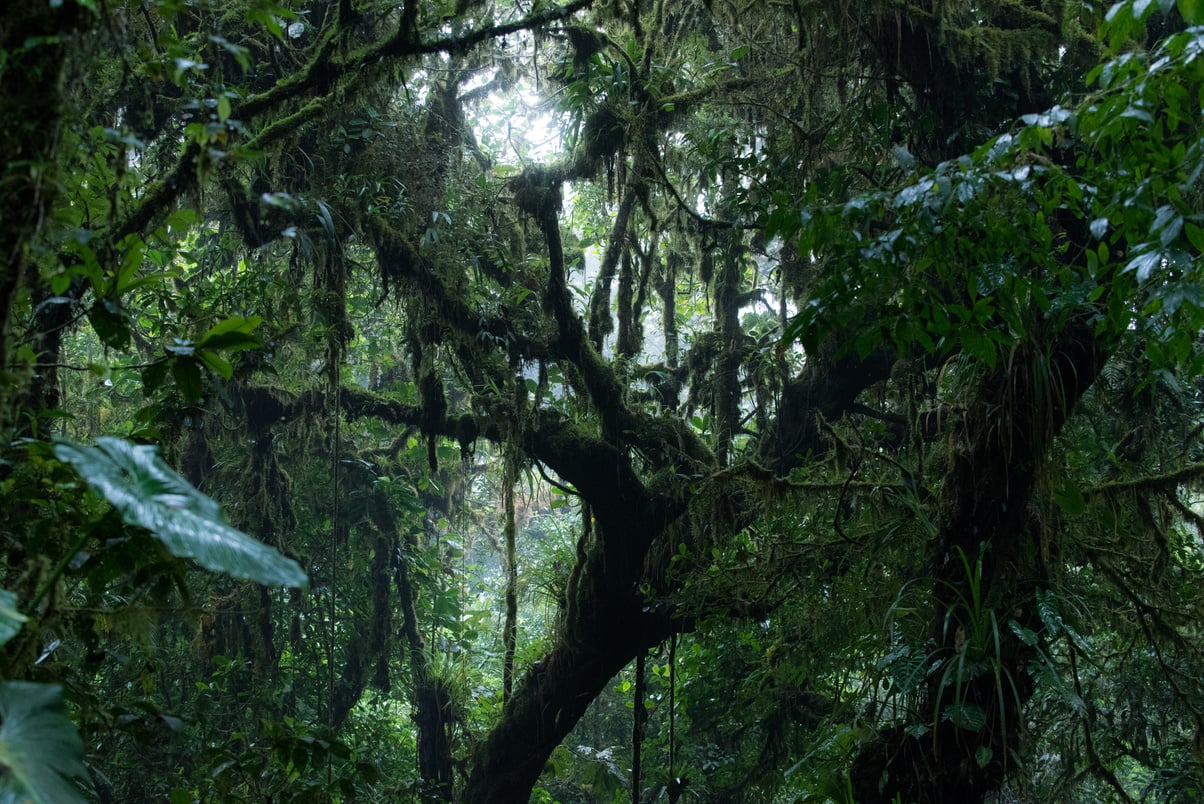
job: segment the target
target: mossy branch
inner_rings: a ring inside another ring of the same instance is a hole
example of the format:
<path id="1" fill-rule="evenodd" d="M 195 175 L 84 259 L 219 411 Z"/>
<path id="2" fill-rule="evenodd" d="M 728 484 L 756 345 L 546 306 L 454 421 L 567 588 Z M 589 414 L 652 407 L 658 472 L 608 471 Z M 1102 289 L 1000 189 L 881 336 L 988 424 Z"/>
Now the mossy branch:
<path id="1" fill-rule="evenodd" d="M 1171 472 L 1127 480 L 1104 483 L 1083 491 L 1084 496 L 1139 491 L 1169 492 L 1186 485 L 1198 484 L 1204 482 L 1204 464 L 1196 463 Z"/>

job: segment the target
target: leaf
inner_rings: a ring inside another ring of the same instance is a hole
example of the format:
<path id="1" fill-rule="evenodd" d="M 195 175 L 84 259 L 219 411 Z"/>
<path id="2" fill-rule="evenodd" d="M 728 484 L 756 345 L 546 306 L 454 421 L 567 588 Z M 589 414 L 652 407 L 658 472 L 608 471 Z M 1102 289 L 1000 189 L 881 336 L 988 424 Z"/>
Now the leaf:
<path id="1" fill-rule="evenodd" d="M 200 223 L 201 217 L 195 210 L 188 208 L 180 208 L 168 216 L 164 225 L 167 230 L 179 232 L 193 225 Z"/>
<path id="2" fill-rule="evenodd" d="M 73 467 L 93 489 L 111 503 L 127 524 L 145 528 L 163 543 L 174 556 L 194 559 L 207 569 L 269 585 L 302 586 L 307 583 L 306 574 L 296 562 L 224 523 L 218 504 L 191 486 L 160 458 L 154 446 L 132 444 L 122 439 L 101 437 L 96 448 L 58 440 L 55 455 Z"/>
<path id="3" fill-rule="evenodd" d="M 68 804 L 85 801 L 79 789 L 68 780 L 72 778 L 87 779 L 82 760 L 82 742 L 73 724 L 66 716 L 59 686 L 15 681 L 0 683 L 0 766 L 4 767 L 0 780 L 0 796 L 3 800 L 52 804 Z"/>
<path id="4" fill-rule="evenodd" d="M 204 364 L 213 371 L 227 381 L 231 379 L 233 374 L 233 367 L 230 362 L 216 353 L 211 351 L 198 351 L 196 356 L 198 360 Z"/>
<path id="5" fill-rule="evenodd" d="M 1044 591 L 1038 589 L 1036 594 L 1038 614 L 1043 624 L 1049 632 L 1050 638 L 1055 638 L 1064 631 L 1081 649 L 1088 650 L 1088 644 L 1062 616 L 1059 609 L 1056 593 L 1052 590 Z"/>
<path id="6" fill-rule="evenodd" d="M 240 351 L 261 348 L 263 344 L 262 340 L 255 336 L 244 332 L 229 332 L 210 337 L 206 337 L 199 345 L 206 349 L 232 351 Z"/>
<path id="7" fill-rule="evenodd" d="M 143 387 L 143 395 L 148 398 L 162 385 L 166 378 L 170 365 L 168 360 L 162 359 L 156 361 L 145 367 L 142 371 L 141 375 Z"/>
<path id="8" fill-rule="evenodd" d="M 1055 502 L 1069 517 L 1076 517 L 1082 514 L 1086 509 L 1085 499 L 1076 484 L 1068 480 L 1061 484 L 1054 492 Z"/>
<path id="9" fill-rule="evenodd" d="M 96 301 L 89 310 L 88 319 L 101 342 L 106 346 L 117 349 L 124 349 L 129 343 L 131 336 L 127 315 L 118 302 L 107 298 L 101 298 Z"/>
<path id="10" fill-rule="evenodd" d="M 1204 24 L 1204 0 L 1176 0 L 1177 7 L 1185 22 L 1189 25 L 1197 25 Z"/>
<path id="11" fill-rule="evenodd" d="M 262 347 L 262 341 L 251 333 L 262 324 L 263 319 L 259 316 L 254 316 L 250 318 L 235 316 L 224 320 L 210 328 L 201 338 L 197 344 L 201 347 L 211 349 L 223 349 L 229 351 L 235 351 Z"/>
<path id="12" fill-rule="evenodd" d="M 204 390 L 203 379 L 198 362 L 192 356 L 175 358 L 172 363 L 172 375 L 183 396 L 190 402 L 198 402 L 202 399 Z"/>
<path id="13" fill-rule="evenodd" d="M 955 703 L 947 706 L 944 711 L 944 719 L 951 721 L 957 728 L 974 731 L 980 731 L 986 724 L 986 713 L 981 707 L 971 704 Z"/>
<path id="14" fill-rule="evenodd" d="M 1192 246 L 1199 252 L 1204 253 L 1204 230 L 1192 223 L 1187 222 L 1185 226 L 1185 231 L 1188 239 Z M 1204 0 L 1200 1 L 1204 4 Z"/>
<path id="15" fill-rule="evenodd" d="M 999 356 L 994 342 L 983 332 L 973 329 L 967 329 L 961 334 L 962 346 L 966 352 L 986 365 L 989 369 L 994 370 Z"/>
<path id="16" fill-rule="evenodd" d="M 1038 643 L 1038 635 L 1030 629 L 1022 627 L 1016 620 L 1010 620 L 1008 623 L 1010 629 L 1025 645 L 1034 646 Z"/>
<path id="17" fill-rule="evenodd" d="M 904 654 L 890 664 L 890 670 L 891 678 L 896 687 L 895 691 L 902 694 L 909 694 L 918 689 L 925 679 L 927 668 L 927 658 L 921 651 L 911 655 Z"/>
<path id="18" fill-rule="evenodd" d="M 1150 251 L 1139 255 L 1130 260 L 1123 270 L 1126 272 L 1135 272 L 1138 282 L 1144 282 L 1148 279 L 1155 269 L 1161 266 L 1163 260 L 1163 256 L 1160 252 Z"/>
<path id="19" fill-rule="evenodd" d="M 19 632 L 23 624 L 28 618 L 20 613 L 16 608 L 17 599 L 16 594 L 7 590 L 0 590 L 0 646 L 4 645 Z"/>

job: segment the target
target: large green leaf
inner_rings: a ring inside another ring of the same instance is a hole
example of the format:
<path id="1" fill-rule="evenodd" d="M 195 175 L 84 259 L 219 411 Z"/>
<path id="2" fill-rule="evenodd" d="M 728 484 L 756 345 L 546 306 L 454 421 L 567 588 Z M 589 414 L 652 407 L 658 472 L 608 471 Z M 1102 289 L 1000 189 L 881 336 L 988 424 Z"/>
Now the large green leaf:
<path id="1" fill-rule="evenodd" d="M 208 569 L 268 585 L 301 586 L 307 582 L 307 576 L 296 562 L 224 523 L 218 504 L 194 488 L 162 461 L 154 447 L 132 444 L 119 438 L 101 437 L 96 448 L 65 441 L 56 443 L 55 453 L 60 460 L 71 464 L 90 486 L 113 505 L 126 523 L 145 528 L 162 541 L 174 555 L 194 559 Z"/>
<path id="2" fill-rule="evenodd" d="M 79 789 L 68 780 L 72 778 L 87 779 L 86 771 L 82 763 L 82 742 L 73 724 L 65 714 L 59 686 L 12 681 L 0 683 L 0 765 L 3 769 L 0 779 L 0 804 L 11 802 L 32 802 L 36 804 L 71 804 L 85 801 Z"/>
<path id="3" fill-rule="evenodd" d="M 27 617 L 19 613 L 16 606 L 17 600 L 16 596 L 12 591 L 0 590 L 0 647 L 6 643 L 19 632 Z"/>

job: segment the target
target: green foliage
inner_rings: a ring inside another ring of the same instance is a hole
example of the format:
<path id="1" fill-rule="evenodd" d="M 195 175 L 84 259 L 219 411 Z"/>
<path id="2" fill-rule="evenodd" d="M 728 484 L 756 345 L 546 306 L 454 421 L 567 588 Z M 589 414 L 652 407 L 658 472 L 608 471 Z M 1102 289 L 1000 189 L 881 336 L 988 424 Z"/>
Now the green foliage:
<path id="1" fill-rule="evenodd" d="M 852 328 L 858 335 L 844 347 L 863 356 L 882 346 L 905 353 L 917 344 L 932 354 L 964 353 L 993 369 L 1010 350 L 1033 335 L 1038 324 L 1025 309 L 1034 306 L 1040 315 L 1058 320 L 1102 299 L 1105 308 L 1097 329 L 1121 338 L 1140 333 L 1155 369 L 1177 364 L 1197 373 L 1192 339 L 1204 324 L 1198 270 L 1198 180 L 1204 167 L 1197 106 L 1204 66 L 1198 58 L 1204 43 L 1199 30 L 1188 30 L 1160 42 L 1147 53 L 1123 51 L 1087 75 L 1096 91 L 1072 108 L 1056 106 L 1043 113 L 1024 115 L 1021 128 L 996 138 L 967 155 L 941 163 L 901 190 L 863 194 L 837 206 L 796 205 L 787 195 L 779 196 L 763 221 L 768 231 L 799 240 L 799 251 L 835 268 L 786 329 L 784 337 L 813 347 L 834 332 Z M 1153 5 L 1119 3 L 1108 14 L 1114 42 L 1130 42 Z M 1075 219 L 1090 221 L 1091 243 L 1055 222 Z M 998 227 L 1000 216 L 1021 224 Z"/>
<path id="2" fill-rule="evenodd" d="M 101 436 L 96 447 L 87 447 L 64 441 L 56 444 L 55 453 L 59 459 L 72 465 L 84 480 L 116 509 L 126 523 L 147 529 L 176 556 L 195 559 L 207 569 L 269 585 L 302 586 L 307 583 L 306 575 L 296 562 L 225 524 L 218 505 L 195 489 L 163 462 L 153 446 L 131 444 L 121 439 Z"/>
<path id="3" fill-rule="evenodd" d="M 77 1 L 98 28 L 63 33 L 68 72 L 54 167 L 59 196 L 31 238 L 31 266 L 11 300 L 22 351 L 11 385 L 20 449 L 0 454 L 0 479 L 12 516 L 1 525 L 0 643 L 8 639 L 11 676 L 60 680 L 99 784 L 178 801 L 431 799 L 441 787 L 419 764 L 441 748 L 414 727 L 432 712 L 454 788 L 474 773 L 487 730 L 517 707 L 502 702 L 497 451 L 515 447 L 530 473 L 518 506 L 518 666 L 543 708 L 523 739 L 566 728 L 546 690 L 648 649 L 643 707 L 631 667 L 574 695 L 602 694 L 550 758 L 535 801 L 589 802 L 630 796 L 633 717 L 642 726 L 643 800 L 856 800 L 861 762 L 893 735 L 951 775 L 1007 764 L 1033 799 L 1191 795 L 1196 702 L 1204 697 L 1199 645 L 1201 287 L 1201 38 L 1199 2 L 913 4 L 604 3 L 553 18 L 561 4 L 535 3 L 533 30 L 522 30 L 523 4 L 404 3 L 153 0 L 127 9 Z M 1073 325 L 1110 361 L 1072 411 L 1055 349 Z M 951 533 L 952 489 L 988 500 L 1002 537 L 968 556 L 980 533 Z M 594 309 L 640 333 L 646 345 L 629 354 L 582 340 L 578 320 Z M 995 489 L 977 488 L 949 466 L 986 470 L 1031 444 L 1050 444 Z M 44 699 L 47 729 L 68 740 L 62 708 Z M 49 745 L 33 742 L 16 764 L 41 768 Z M 26 56 L 34 41 L 0 47 L 0 65 Z M 112 508 L 98 509 L 57 454 Z M 974 750 L 935 750 L 950 731 Z M 609 254 L 616 275 L 599 282 L 598 263 Z M 100 446 L 41 440 L 60 432 Z"/>

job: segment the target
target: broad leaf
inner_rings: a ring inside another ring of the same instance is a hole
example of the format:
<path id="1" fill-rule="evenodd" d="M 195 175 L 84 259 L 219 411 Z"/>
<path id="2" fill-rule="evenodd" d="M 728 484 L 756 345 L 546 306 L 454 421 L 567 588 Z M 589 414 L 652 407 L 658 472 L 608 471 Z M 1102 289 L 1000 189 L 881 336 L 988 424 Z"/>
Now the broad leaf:
<path id="1" fill-rule="evenodd" d="M 950 721 L 958 728 L 973 731 L 980 731 L 986 724 L 987 720 L 985 711 L 980 707 L 972 704 L 952 703 L 945 707 L 944 718 Z"/>
<path id="2" fill-rule="evenodd" d="M 172 375 L 182 395 L 190 402 L 199 402 L 204 395 L 204 383 L 199 364 L 193 356 L 177 356 L 172 363 Z"/>
<path id="3" fill-rule="evenodd" d="M 13 592 L 5 590 L 0 590 L 0 647 L 5 644 L 19 632 L 27 617 L 19 613 L 16 606 L 17 598 Z"/>
<path id="4" fill-rule="evenodd" d="M 254 316 L 250 318 L 238 317 L 228 318 L 218 323 L 205 333 L 199 341 L 199 345 L 208 349 L 222 349 L 230 351 L 258 348 L 262 346 L 262 341 L 256 336 L 251 333 L 262 324 L 262 317 Z"/>
<path id="5" fill-rule="evenodd" d="M 173 555 L 194 559 L 208 569 L 268 585 L 301 586 L 307 582 L 306 575 L 296 562 L 224 523 L 218 504 L 194 488 L 162 461 L 154 447 L 133 444 L 118 438 L 102 437 L 94 448 L 63 441 L 56 443 L 55 454 L 61 460 L 71 464 L 90 486 L 113 505 L 126 523 L 145 528 L 164 543 Z"/>
<path id="6" fill-rule="evenodd" d="M 87 779 L 82 760 L 82 743 L 73 723 L 66 717 L 59 686 L 14 681 L 0 683 L 0 766 L 4 767 L 0 781 L 0 802 L 32 802 L 36 804 L 68 804 L 85 801 L 79 789 L 68 780 L 72 778 Z"/>

